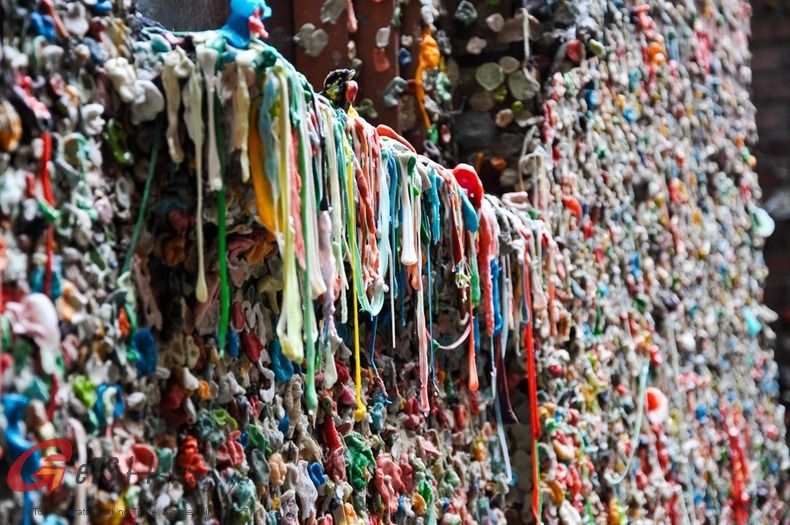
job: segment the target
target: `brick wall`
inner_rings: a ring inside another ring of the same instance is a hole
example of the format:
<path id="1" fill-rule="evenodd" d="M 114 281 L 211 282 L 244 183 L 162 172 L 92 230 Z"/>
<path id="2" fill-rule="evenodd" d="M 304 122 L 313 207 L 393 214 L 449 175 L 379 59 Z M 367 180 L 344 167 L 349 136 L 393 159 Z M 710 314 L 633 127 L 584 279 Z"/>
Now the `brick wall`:
<path id="1" fill-rule="evenodd" d="M 757 121 L 759 133 L 759 141 L 755 147 L 759 163 L 758 170 L 764 192 L 764 200 L 767 207 L 776 220 L 776 231 L 766 244 L 765 255 L 771 272 L 766 288 L 766 303 L 780 315 L 780 319 L 774 327 L 778 336 L 776 356 L 782 370 L 783 403 L 790 408 L 790 0 L 758 0 L 753 3 L 752 37 L 753 101 L 757 108 Z"/>

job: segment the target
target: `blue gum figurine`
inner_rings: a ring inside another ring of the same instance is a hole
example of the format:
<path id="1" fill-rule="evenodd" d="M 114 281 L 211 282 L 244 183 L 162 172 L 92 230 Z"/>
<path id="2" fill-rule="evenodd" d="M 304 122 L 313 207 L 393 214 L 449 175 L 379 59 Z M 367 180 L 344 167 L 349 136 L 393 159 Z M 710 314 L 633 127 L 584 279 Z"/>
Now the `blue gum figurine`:
<path id="1" fill-rule="evenodd" d="M 268 35 L 263 24 L 264 20 L 270 17 L 272 13 L 271 9 L 264 0 L 230 0 L 230 14 L 224 26 L 219 30 L 221 34 L 231 46 L 238 48 L 247 48 L 253 35 L 265 39 Z"/>

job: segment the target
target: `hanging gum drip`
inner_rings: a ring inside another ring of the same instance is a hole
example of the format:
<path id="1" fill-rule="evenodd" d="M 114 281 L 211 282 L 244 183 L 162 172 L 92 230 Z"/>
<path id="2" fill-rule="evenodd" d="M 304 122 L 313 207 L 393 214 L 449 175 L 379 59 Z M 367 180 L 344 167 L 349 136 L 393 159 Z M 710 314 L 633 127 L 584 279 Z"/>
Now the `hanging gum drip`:
<path id="1" fill-rule="evenodd" d="M 197 300 L 201 303 L 205 303 L 208 299 L 208 290 L 206 282 L 203 228 L 203 149 L 205 133 L 203 119 L 203 91 L 201 85 L 200 70 L 186 57 L 188 71 L 187 80 L 183 88 L 182 98 L 184 106 L 184 120 L 188 135 L 194 146 L 195 150 L 194 162 L 195 166 L 196 200 L 195 223 L 198 264 L 195 291 Z"/>
<path id="2" fill-rule="evenodd" d="M 215 117 L 216 130 L 215 135 L 215 151 L 217 151 L 220 174 L 219 180 L 220 184 L 216 199 L 218 228 L 217 239 L 217 245 L 220 286 L 220 318 L 217 330 L 218 346 L 221 358 L 223 356 L 226 345 L 229 325 L 230 305 L 230 295 L 228 271 L 227 265 L 228 261 L 227 249 L 226 190 L 224 183 L 224 177 L 226 170 L 224 137 L 222 132 L 221 121 L 218 117 L 221 110 L 219 96 L 214 94 L 215 102 L 213 106 Z"/>
<path id="3" fill-rule="evenodd" d="M 182 61 L 188 61 L 182 48 L 177 48 L 165 55 L 162 76 L 162 82 L 166 96 L 167 120 L 166 141 L 171 159 L 178 165 L 184 160 L 184 153 L 177 135 L 179 110 L 181 106 L 181 90 L 179 84 L 180 79 L 186 78 L 188 71 L 184 71 L 193 64 L 183 64 Z"/>
<path id="4" fill-rule="evenodd" d="M 530 419 L 532 450 L 533 457 L 537 457 L 537 444 L 541 434 L 541 427 L 538 413 L 537 390 L 537 379 L 534 342 L 533 338 L 534 332 L 534 318 L 532 304 L 532 285 L 530 273 L 528 269 L 531 265 L 529 250 L 531 236 L 528 231 L 524 231 L 523 235 L 525 243 L 522 273 L 524 281 L 522 293 L 527 317 L 525 326 L 524 341 L 526 362 L 525 367 L 527 375 L 529 404 L 530 410 Z M 540 519 L 538 511 L 540 499 L 540 488 L 538 462 L 533 462 L 532 480 L 533 484 L 532 502 L 533 514 L 536 520 Z"/>
<path id="5" fill-rule="evenodd" d="M 317 202 L 312 173 L 308 166 L 308 160 L 311 156 L 305 130 L 306 120 L 302 120 L 298 129 L 299 149 L 298 157 L 299 171 L 303 176 L 301 188 L 302 217 L 305 257 L 305 294 L 310 294 L 310 299 L 314 300 L 327 292 L 319 267 L 314 261 L 313 251 L 318 249 L 318 240 L 316 207 L 309 204 Z M 314 309 L 309 305 L 305 310 L 306 356 L 305 399 L 309 414 L 314 414 L 317 407 L 317 397 L 315 385 L 315 362 L 316 358 L 315 343 L 318 335 L 314 317 Z M 302 113 L 306 113 L 303 98 L 299 98 L 299 108 Z"/>
<path id="6" fill-rule="evenodd" d="M 274 74 L 279 84 L 278 131 L 280 152 L 279 175 L 279 187 L 285 198 L 279 199 L 280 215 L 279 224 L 285 229 L 281 246 L 283 261 L 283 298 L 280 317 L 277 324 L 277 334 L 282 346 L 283 353 L 289 360 L 300 364 L 304 358 L 302 333 L 303 321 L 300 296 L 294 235 L 294 228 L 291 222 L 291 196 L 294 192 L 291 174 L 293 172 L 292 137 L 290 119 L 285 117 L 289 114 L 289 93 L 287 77 L 281 67 L 275 67 Z"/>
<path id="7" fill-rule="evenodd" d="M 250 96 L 248 86 L 248 77 L 253 76 L 252 65 L 256 55 L 255 51 L 249 50 L 236 54 L 238 79 L 236 89 L 233 96 L 234 123 L 233 140 L 233 146 L 240 151 L 241 182 L 247 183 L 250 179 L 250 155 L 248 150 L 249 144 L 249 133 L 251 118 L 255 113 L 250 111 Z"/>
<path id="8" fill-rule="evenodd" d="M 51 182 L 49 167 L 52 151 L 52 138 L 49 132 L 42 133 L 43 148 L 41 162 L 41 184 L 44 200 L 49 207 L 54 209 L 55 203 Z M 46 251 L 46 261 L 44 287 L 44 294 L 51 295 L 53 277 L 54 259 L 54 223 L 47 226 Z"/>
<path id="9" fill-rule="evenodd" d="M 355 395 L 356 407 L 354 411 L 354 419 L 358 422 L 363 419 L 367 411 L 362 399 L 362 379 L 360 347 L 358 304 L 359 282 L 359 272 L 352 266 L 352 288 L 354 323 L 354 337 Z M 354 193 L 353 188 L 353 178 L 350 173 L 351 167 L 349 167 L 349 172 L 346 173 L 346 193 L 348 200 L 348 207 L 350 218 L 349 239 L 351 247 L 351 257 L 355 260 L 357 256 L 356 228 L 356 213 L 353 198 Z"/>
<path id="10" fill-rule="evenodd" d="M 477 392 L 479 388 L 479 380 L 477 371 L 475 341 L 474 324 L 474 307 L 471 293 L 468 294 L 468 303 L 469 329 L 467 354 L 468 382 L 468 387 L 471 392 Z"/>
<path id="11" fill-rule="evenodd" d="M 431 120 L 425 107 L 425 91 L 423 77 L 423 73 L 428 72 L 438 67 L 440 61 L 441 55 L 438 44 L 432 35 L 430 29 L 426 28 L 423 31 L 420 46 L 418 63 L 415 74 L 416 97 L 425 128 L 430 130 L 431 126 Z"/>
<path id="12" fill-rule="evenodd" d="M 279 176 L 276 161 L 279 157 L 279 151 L 274 142 L 275 131 L 272 127 L 270 112 L 275 112 L 274 103 L 274 95 L 277 91 L 278 79 L 271 73 L 265 76 L 262 87 L 263 94 L 258 96 L 253 103 L 250 115 L 250 129 L 248 151 L 251 174 L 259 220 L 270 232 L 280 232 L 280 220 L 278 216 L 278 204 L 277 193 Z"/>
<path id="13" fill-rule="evenodd" d="M 216 140 L 216 133 L 215 96 L 217 80 L 216 75 L 216 67 L 219 56 L 218 50 L 204 45 L 197 48 L 197 59 L 200 65 L 204 77 L 206 94 L 208 122 L 207 121 L 208 133 L 208 178 L 209 186 L 212 191 L 217 191 L 222 187 L 223 183 L 220 172 L 220 163 Z"/>

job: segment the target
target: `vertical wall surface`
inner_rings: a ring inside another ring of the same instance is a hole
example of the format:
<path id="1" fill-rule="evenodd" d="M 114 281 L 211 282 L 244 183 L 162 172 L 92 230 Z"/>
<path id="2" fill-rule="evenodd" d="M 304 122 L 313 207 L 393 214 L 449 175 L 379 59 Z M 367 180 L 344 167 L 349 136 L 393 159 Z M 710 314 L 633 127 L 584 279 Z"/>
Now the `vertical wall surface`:
<path id="1" fill-rule="evenodd" d="M 770 273 L 766 286 L 766 303 L 780 315 L 774 326 L 777 333 L 776 356 L 780 366 L 780 380 L 782 384 L 782 403 L 790 407 L 790 293 L 790 198 L 790 95 L 788 70 L 790 66 L 790 3 L 783 1 L 762 1 L 755 3 L 752 24 L 751 48 L 753 53 L 753 100 L 757 110 L 757 124 L 760 139 L 756 149 L 759 160 L 757 169 L 764 192 L 766 207 L 777 222 L 776 232 L 766 243 L 765 254 Z"/>

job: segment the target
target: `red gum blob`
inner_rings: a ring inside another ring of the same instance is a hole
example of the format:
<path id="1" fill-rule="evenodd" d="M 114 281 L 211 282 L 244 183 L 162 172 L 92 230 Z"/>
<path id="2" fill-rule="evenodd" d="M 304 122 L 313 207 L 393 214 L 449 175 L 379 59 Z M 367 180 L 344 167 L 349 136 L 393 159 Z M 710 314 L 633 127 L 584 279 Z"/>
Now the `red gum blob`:
<path id="1" fill-rule="evenodd" d="M 469 197 L 476 209 L 479 209 L 482 203 L 484 192 L 482 183 L 474 168 L 470 165 L 462 163 L 456 166 L 452 171 L 455 178 L 459 185 L 466 190 Z"/>
<path id="2" fill-rule="evenodd" d="M 375 484 L 378 491 L 381 496 L 384 506 L 388 509 L 390 513 L 395 513 L 398 509 L 398 494 L 405 492 L 405 487 L 401 478 L 401 468 L 394 462 L 389 454 L 380 454 L 377 459 L 377 466 L 375 470 Z"/>

